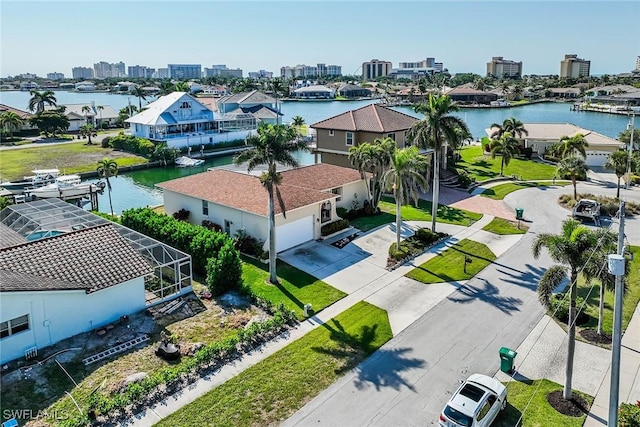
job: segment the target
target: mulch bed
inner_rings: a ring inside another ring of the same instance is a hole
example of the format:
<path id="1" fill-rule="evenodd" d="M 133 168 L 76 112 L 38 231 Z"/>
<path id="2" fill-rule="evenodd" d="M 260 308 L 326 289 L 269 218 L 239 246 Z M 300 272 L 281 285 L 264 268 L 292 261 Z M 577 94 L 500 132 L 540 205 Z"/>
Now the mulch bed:
<path id="1" fill-rule="evenodd" d="M 588 413 L 589 411 L 588 407 L 589 405 L 587 401 L 574 392 L 572 395 L 572 399 L 568 400 L 563 399 L 563 390 L 558 390 L 547 394 L 547 400 L 552 407 L 563 415 L 574 417 L 579 417 Z"/>
<path id="2" fill-rule="evenodd" d="M 605 344 L 610 345 L 612 342 L 612 337 L 609 335 L 604 333 L 598 335 L 597 330 L 591 329 L 584 329 L 579 332 L 581 337 L 588 341 L 592 343 L 599 344 Z"/>

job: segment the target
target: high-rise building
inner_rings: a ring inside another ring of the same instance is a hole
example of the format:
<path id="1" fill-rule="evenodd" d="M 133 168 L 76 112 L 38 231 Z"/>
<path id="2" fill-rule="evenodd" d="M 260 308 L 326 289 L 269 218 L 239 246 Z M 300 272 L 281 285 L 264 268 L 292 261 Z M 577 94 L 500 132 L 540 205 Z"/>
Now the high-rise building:
<path id="1" fill-rule="evenodd" d="M 89 79 L 94 77 L 94 71 L 92 68 L 88 67 L 73 67 L 72 70 L 72 77 L 75 79 Z"/>
<path id="2" fill-rule="evenodd" d="M 300 77 L 304 78 L 324 76 L 338 76 L 342 75 L 341 66 L 337 65 L 327 65 L 323 63 L 319 63 L 315 66 L 310 66 L 302 64 L 296 65 L 295 67 L 289 66 L 285 66 L 281 67 L 280 74 L 282 78 L 295 78 Z"/>
<path id="3" fill-rule="evenodd" d="M 113 78 L 126 77 L 125 65 L 122 61 L 117 63 L 109 63 L 105 61 L 101 61 L 94 64 L 94 78 Z"/>
<path id="4" fill-rule="evenodd" d="M 262 78 L 271 79 L 273 76 L 273 72 L 268 71 L 264 70 L 258 70 L 260 71 L 253 72 L 249 72 L 248 75 L 250 78 L 259 79 L 264 79 Z"/>
<path id="5" fill-rule="evenodd" d="M 202 74 L 202 69 L 201 64 L 168 64 L 168 68 L 169 78 L 182 79 L 197 79 L 201 78 Z"/>
<path id="6" fill-rule="evenodd" d="M 65 77 L 63 73 L 55 72 L 52 73 L 47 73 L 47 79 L 54 80 L 61 80 L 65 78 Z"/>
<path id="7" fill-rule="evenodd" d="M 169 69 L 167 68 L 158 68 L 153 75 L 153 78 L 165 79 L 169 78 Z"/>
<path id="8" fill-rule="evenodd" d="M 382 61 L 377 59 L 373 59 L 370 61 L 362 63 L 362 76 L 363 80 L 373 80 L 379 77 L 383 77 L 388 75 L 392 68 L 392 63 L 388 61 Z"/>
<path id="9" fill-rule="evenodd" d="M 636 70 L 640 71 L 640 56 L 637 56 L 636 63 L 636 65 L 635 70 Z"/>
<path id="10" fill-rule="evenodd" d="M 567 54 L 561 62 L 560 67 L 560 77 L 573 77 L 571 78 L 588 77 L 590 74 L 590 60 L 581 59 L 575 54 Z"/>
<path id="11" fill-rule="evenodd" d="M 242 78 L 243 74 L 242 70 L 238 68 L 236 69 L 232 69 L 228 68 L 225 64 L 216 64 L 209 68 L 204 67 L 204 77 L 214 77 L 218 76 L 227 77 L 237 77 Z"/>
<path id="12" fill-rule="evenodd" d="M 131 66 L 127 67 L 127 76 L 130 78 L 147 78 L 148 72 L 148 67 L 144 66 L 134 65 L 136 66 Z"/>
<path id="13" fill-rule="evenodd" d="M 511 60 L 507 60 L 500 56 L 492 57 L 491 61 L 487 63 L 486 72 L 487 76 L 492 76 L 500 78 L 503 77 L 511 77 L 522 76 L 522 62 L 518 62 Z"/>

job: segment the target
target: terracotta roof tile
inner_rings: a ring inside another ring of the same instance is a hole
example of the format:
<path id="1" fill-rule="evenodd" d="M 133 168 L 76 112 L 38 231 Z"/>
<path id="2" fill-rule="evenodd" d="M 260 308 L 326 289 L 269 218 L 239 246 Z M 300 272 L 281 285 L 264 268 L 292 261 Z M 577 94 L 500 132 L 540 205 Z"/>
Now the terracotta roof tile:
<path id="1" fill-rule="evenodd" d="M 26 239 L 22 235 L 5 225 L 0 222 L 0 248 L 3 248 L 20 244 L 25 243 Z"/>
<path id="2" fill-rule="evenodd" d="M 312 128 L 350 131 L 358 131 L 380 133 L 399 131 L 411 128 L 419 119 L 376 104 L 371 104 L 364 107 L 346 112 L 311 125 Z"/>
<path id="3" fill-rule="evenodd" d="M 153 272 L 153 268 L 115 229 L 110 223 L 6 248 L 0 250 L 0 292 L 15 291 L 56 290 L 64 289 L 85 290 L 88 294 Z"/>
<path id="4" fill-rule="evenodd" d="M 26 111 L 15 108 L 4 104 L 0 104 L 0 114 L 7 112 L 14 112 L 24 120 L 29 119 L 32 115 L 32 114 Z"/>
<path id="5" fill-rule="evenodd" d="M 289 170 L 282 172 L 283 184 L 290 185 L 321 191 L 326 191 L 347 184 L 361 180 L 361 176 L 359 171 L 351 168 L 346 168 L 329 164 L 320 163 L 304 167 Z"/>

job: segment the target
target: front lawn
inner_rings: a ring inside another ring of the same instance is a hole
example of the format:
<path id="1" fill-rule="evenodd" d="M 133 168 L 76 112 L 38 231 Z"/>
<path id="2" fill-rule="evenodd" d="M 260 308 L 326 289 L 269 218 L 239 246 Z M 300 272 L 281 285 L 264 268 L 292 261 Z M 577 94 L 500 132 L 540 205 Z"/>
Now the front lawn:
<path id="1" fill-rule="evenodd" d="M 483 154 L 483 148 L 479 144 L 462 148 L 460 152 L 462 160 L 456 163 L 456 168 L 466 171 L 472 178 L 479 182 L 492 178 L 498 177 L 500 173 L 501 159 L 499 155 L 493 160 L 490 155 Z M 507 176 L 515 175 L 519 178 L 525 180 L 551 180 L 556 172 L 556 167 L 544 164 L 531 160 L 515 158 L 510 161 L 509 165 L 504 167 L 504 175 Z"/>
<path id="2" fill-rule="evenodd" d="M 268 265 L 245 257 L 243 264 L 243 281 L 257 295 L 267 299 L 275 305 L 281 302 L 288 308 L 295 311 L 298 318 L 303 320 L 303 306 L 308 303 L 312 304 L 313 311 L 317 312 L 343 298 L 346 294 L 322 281 L 286 263 L 278 261 L 277 268 L 277 273 L 281 283 L 277 285 L 268 284 L 269 273 Z"/>
<path id="3" fill-rule="evenodd" d="M 570 185 L 570 182 L 557 180 L 555 184 L 548 182 L 514 182 L 496 185 L 496 186 L 486 189 L 481 195 L 495 200 L 503 200 L 505 196 L 515 191 L 527 188 L 547 186 L 551 185 L 562 186 Z"/>
<path id="4" fill-rule="evenodd" d="M 464 239 L 409 272 L 405 276 L 426 284 L 467 280 L 474 276 L 496 259 L 495 254 L 484 244 L 470 240 Z M 464 268 L 466 256 L 471 259 L 471 263 L 466 264 L 466 273 Z"/>
<path id="5" fill-rule="evenodd" d="M 523 234 L 527 231 L 528 227 L 522 224 L 518 225 L 516 222 L 497 217 L 496 217 L 488 224 L 481 229 L 487 231 L 500 235 Z"/>
<path id="6" fill-rule="evenodd" d="M 376 215 L 366 217 L 362 217 L 349 221 L 351 225 L 363 231 L 367 231 L 382 225 L 390 223 L 395 221 L 395 213 L 396 207 L 394 199 L 389 197 L 383 197 L 379 205 L 381 213 Z M 437 221 L 442 223 L 446 223 L 458 225 L 469 226 L 481 218 L 482 214 L 454 208 L 446 205 L 439 205 Z M 411 205 L 405 205 L 401 207 L 401 213 L 403 221 L 432 221 L 431 213 L 432 203 L 429 201 L 419 200 L 418 207 Z"/>
<path id="7" fill-rule="evenodd" d="M 326 323 L 257 364 L 222 384 L 194 402 L 182 408 L 155 425 L 160 427 L 182 425 L 197 426 L 277 425 L 281 423 L 343 375 L 355 367 L 392 337 L 391 328 L 385 311 L 365 302 L 360 302 Z"/>
<path id="8" fill-rule="evenodd" d="M 518 425 L 525 427 L 540 427 L 544 426 L 565 427 L 581 427 L 587 415 L 579 417 L 566 416 L 554 409 L 547 401 L 547 395 L 553 391 L 562 390 L 564 387 L 547 379 L 523 382 L 512 381 L 507 384 L 507 394 L 508 406 L 498 417 L 491 426 L 496 427 L 512 427 Z M 593 397 L 573 390 L 589 403 L 589 408 L 593 401 Z M 522 417 L 520 425 L 517 421 Z"/>

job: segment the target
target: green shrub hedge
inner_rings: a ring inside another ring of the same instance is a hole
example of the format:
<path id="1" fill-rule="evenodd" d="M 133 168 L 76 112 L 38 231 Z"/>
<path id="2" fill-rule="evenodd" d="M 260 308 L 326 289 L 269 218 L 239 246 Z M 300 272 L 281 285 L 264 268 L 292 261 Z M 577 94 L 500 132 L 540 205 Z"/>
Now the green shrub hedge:
<path id="1" fill-rule="evenodd" d="M 427 248 L 440 239 L 449 235 L 447 234 L 438 232 L 434 233 L 430 229 L 422 228 L 417 230 L 413 236 L 401 241 L 399 249 L 394 241 L 391 245 L 388 252 L 389 257 L 396 261 L 400 261 L 410 256 L 415 256 L 423 252 Z"/>
<path id="2" fill-rule="evenodd" d="M 345 219 L 340 219 L 340 220 L 332 222 L 321 227 L 321 234 L 324 236 L 346 229 L 349 225 L 349 221 Z"/>
<path id="3" fill-rule="evenodd" d="M 149 140 L 131 135 L 127 135 L 121 132 L 118 135 L 114 136 L 109 139 L 109 145 L 115 149 L 118 149 L 147 157 L 151 156 L 155 149 L 155 145 Z"/>
<path id="4" fill-rule="evenodd" d="M 626 403 L 620 404 L 619 411 L 619 427 L 640 427 L 640 400 L 636 404 Z"/>
<path id="5" fill-rule="evenodd" d="M 569 318 L 570 298 L 563 293 L 555 294 L 551 299 L 550 313 L 557 319 L 567 324 Z M 580 310 L 575 324 L 580 325 L 585 323 L 589 320 L 589 316 L 585 314 L 583 309 L 581 310 L 584 304 L 584 299 L 579 296 L 576 299 L 576 311 Z"/>

